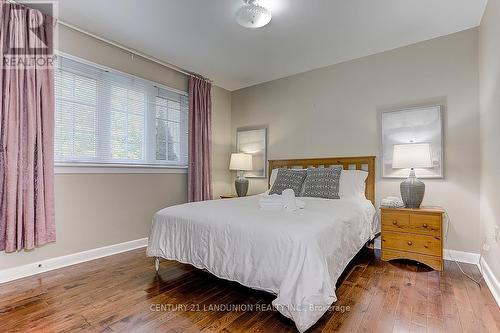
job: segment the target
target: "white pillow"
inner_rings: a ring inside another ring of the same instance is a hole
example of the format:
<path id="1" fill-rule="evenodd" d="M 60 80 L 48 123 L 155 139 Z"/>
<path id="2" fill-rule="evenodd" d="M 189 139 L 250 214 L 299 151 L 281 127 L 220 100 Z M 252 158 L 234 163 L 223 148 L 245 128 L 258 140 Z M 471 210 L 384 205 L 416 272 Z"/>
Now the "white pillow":
<path id="1" fill-rule="evenodd" d="M 270 180 L 270 187 L 272 187 L 272 186 L 276 180 L 278 171 L 278 169 L 273 169 L 271 173 Z"/>
<path id="2" fill-rule="evenodd" d="M 368 176 L 368 172 L 360 170 L 342 170 L 340 179 L 339 190 L 339 195 L 341 198 L 348 197 L 360 197 L 365 198 L 365 182 Z"/>

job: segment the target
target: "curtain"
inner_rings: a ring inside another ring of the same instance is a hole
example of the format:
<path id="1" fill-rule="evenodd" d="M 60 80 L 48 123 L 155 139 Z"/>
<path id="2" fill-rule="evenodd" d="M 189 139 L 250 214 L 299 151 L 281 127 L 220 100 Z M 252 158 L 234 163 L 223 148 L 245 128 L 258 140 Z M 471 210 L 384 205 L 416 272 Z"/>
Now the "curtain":
<path id="1" fill-rule="evenodd" d="M 188 152 L 188 201 L 200 201 L 212 199 L 212 159 L 211 154 L 212 146 L 212 135 L 211 118 L 212 114 L 211 95 L 211 84 L 205 80 L 194 77 L 190 77 L 189 82 L 189 136 L 188 143 L 189 147 Z"/>
<path id="2" fill-rule="evenodd" d="M 54 20 L 37 10 L 27 8 L 23 6 L 0 1 L 0 53 L 2 57 L 0 83 L 0 250 L 8 252 L 34 248 L 55 240 L 53 155 L 54 115 L 55 111 L 53 71 L 51 67 L 53 40 Z"/>

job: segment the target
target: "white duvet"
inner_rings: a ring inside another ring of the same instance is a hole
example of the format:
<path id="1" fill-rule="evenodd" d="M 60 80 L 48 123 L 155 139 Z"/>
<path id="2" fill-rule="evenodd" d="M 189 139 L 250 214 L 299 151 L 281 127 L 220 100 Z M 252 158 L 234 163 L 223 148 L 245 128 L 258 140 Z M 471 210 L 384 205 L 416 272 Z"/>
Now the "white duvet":
<path id="1" fill-rule="evenodd" d="M 339 199 L 300 198 L 306 202 L 305 209 L 289 212 L 282 210 L 260 210 L 258 204 L 260 195 L 243 198 L 216 200 L 178 205 L 166 208 L 156 213 L 154 217 L 147 250 L 148 255 L 188 263 L 200 269 L 204 269 L 221 278 L 238 282 L 245 286 L 270 292 L 278 296 L 273 302 L 274 307 L 285 316 L 293 320 L 299 331 L 303 332 L 309 328 L 328 310 L 330 305 L 336 301 L 335 284 L 348 263 L 373 235 L 373 222 L 375 210 L 371 202 L 363 198 Z"/>

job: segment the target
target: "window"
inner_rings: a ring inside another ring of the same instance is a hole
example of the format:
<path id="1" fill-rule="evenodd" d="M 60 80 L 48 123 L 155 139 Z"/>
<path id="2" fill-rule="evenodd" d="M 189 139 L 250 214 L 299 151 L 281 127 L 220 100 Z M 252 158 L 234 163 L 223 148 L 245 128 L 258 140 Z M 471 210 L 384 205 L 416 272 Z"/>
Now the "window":
<path id="1" fill-rule="evenodd" d="M 172 166 L 183 167 L 187 166 L 187 143 L 188 99 L 186 95 L 169 89 L 162 88 L 151 82 L 124 74 L 109 71 L 88 63 L 60 56 L 55 78 L 56 113 L 55 146 L 55 163 L 122 164 Z"/>

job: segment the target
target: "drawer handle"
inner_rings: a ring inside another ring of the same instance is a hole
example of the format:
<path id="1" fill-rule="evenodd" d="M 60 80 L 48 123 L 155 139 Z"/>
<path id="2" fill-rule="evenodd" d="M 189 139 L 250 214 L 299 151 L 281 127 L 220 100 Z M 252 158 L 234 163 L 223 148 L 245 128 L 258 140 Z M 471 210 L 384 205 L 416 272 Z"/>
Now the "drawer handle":
<path id="1" fill-rule="evenodd" d="M 412 241 L 408 241 L 407 244 L 410 246 L 413 244 Z"/>
<path id="2" fill-rule="evenodd" d="M 391 223 L 394 225 L 397 225 L 397 220 L 395 220 Z"/>
<path id="3" fill-rule="evenodd" d="M 423 226 L 423 228 L 427 228 L 428 226 L 428 225 L 424 223 Z"/>

